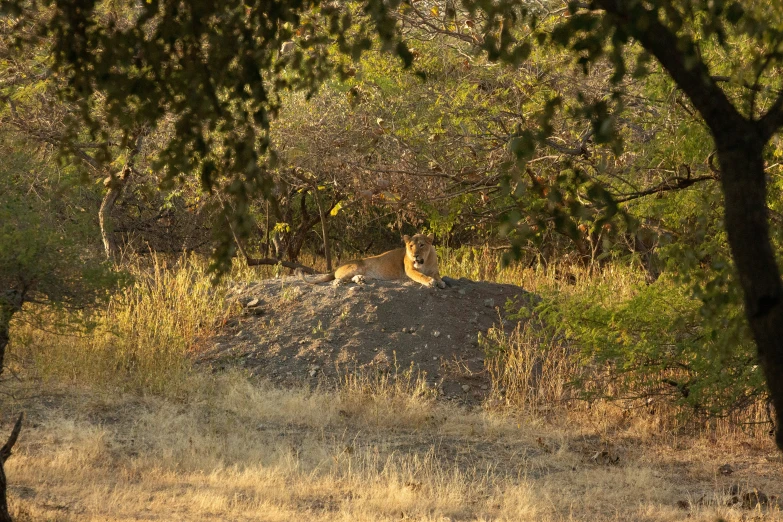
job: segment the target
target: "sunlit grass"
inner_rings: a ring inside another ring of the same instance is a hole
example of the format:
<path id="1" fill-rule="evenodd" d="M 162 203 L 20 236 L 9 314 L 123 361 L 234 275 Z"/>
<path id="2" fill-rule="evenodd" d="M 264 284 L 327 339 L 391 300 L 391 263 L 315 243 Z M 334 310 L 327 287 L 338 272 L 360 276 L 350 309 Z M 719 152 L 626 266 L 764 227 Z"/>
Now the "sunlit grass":
<path id="1" fill-rule="evenodd" d="M 119 386 L 157 393 L 163 392 L 182 380 L 190 370 L 191 362 L 188 355 L 198 348 L 200 340 L 228 318 L 232 311 L 226 300 L 226 283 L 212 285 L 206 262 L 189 256 L 168 267 L 156 257 L 144 265 L 139 262 L 124 267 L 133 278 L 133 283 L 114 294 L 104 308 L 93 313 L 91 330 L 76 329 L 66 330 L 60 335 L 45 328 L 38 328 L 42 321 L 30 322 L 23 319 L 14 325 L 14 337 L 9 358 L 41 378 L 93 385 Z M 39 309 L 38 314 L 46 321 L 46 314 L 63 313 Z"/>
<path id="2" fill-rule="evenodd" d="M 279 268 L 237 266 L 219 285 L 213 286 L 206 262 L 191 257 L 166 265 L 158 258 L 126 267 L 135 280 L 93 316 L 95 330 L 58 332 L 45 328 L 47 316 L 15 323 L 9 366 L 22 380 L 5 383 L 8 394 L 0 397 L 2 411 L 27 410 L 31 422 L 8 464 L 12 508 L 20 520 L 358 520 L 375 521 L 400 520 L 609 520 L 745 520 L 748 511 L 727 504 L 729 484 L 714 471 L 725 462 L 748 461 L 742 485 L 777 493 L 774 466 L 761 456 L 775 454 L 770 440 L 723 421 L 685 425 L 673 423 L 674 412 L 664 408 L 632 410 L 611 402 L 579 400 L 571 382 L 594 376 L 593 386 L 602 384 L 560 335 L 531 320 L 508 332 L 499 324 L 482 337 L 486 368 L 493 382 L 488 402 L 469 411 L 442 403 L 413 367 L 386 373 L 347 373 L 337 389 L 278 388 L 238 371 L 214 374 L 194 370 L 191 356 L 235 312 L 229 294 L 234 284 L 274 277 Z M 444 254 L 440 271 L 445 275 L 518 285 L 543 296 L 577 296 L 601 286 L 613 287 L 618 299 L 628 298 L 642 278 L 630 268 L 502 267 L 493 250 Z M 607 467 L 592 459 L 603 451 L 623 459 Z M 778 509 L 758 508 L 758 520 L 780 520 Z M 750 449 L 758 456 L 751 461 L 742 455 Z M 675 504 L 685 500 L 687 513 Z"/>

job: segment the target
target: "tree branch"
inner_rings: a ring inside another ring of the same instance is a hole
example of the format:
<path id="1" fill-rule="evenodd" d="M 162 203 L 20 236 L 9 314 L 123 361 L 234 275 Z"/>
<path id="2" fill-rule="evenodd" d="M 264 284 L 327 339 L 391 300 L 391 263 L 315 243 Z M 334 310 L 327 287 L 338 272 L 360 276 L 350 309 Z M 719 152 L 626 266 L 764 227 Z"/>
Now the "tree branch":
<path id="1" fill-rule="evenodd" d="M 286 268 L 292 269 L 299 269 L 308 274 L 318 274 L 318 271 L 310 267 L 296 262 L 280 260 L 280 259 L 268 257 L 262 258 L 256 258 L 246 257 L 246 261 L 248 266 L 271 265 L 277 265 L 279 264 Z"/>
<path id="2" fill-rule="evenodd" d="M 21 429 L 24 413 L 22 412 L 19 416 L 13 428 L 9 438 L 0 450 L 0 465 L 4 464 L 11 454 L 12 449 L 16 442 Z"/>
<path id="3" fill-rule="evenodd" d="M 706 175 L 693 178 L 687 178 L 677 177 L 670 179 L 664 181 L 654 187 L 633 193 L 624 195 L 615 199 L 615 202 L 622 203 L 641 198 L 649 195 L 688 188 L 697 183 L 710 180 L 715 181 L 719 179 L 717 175 Z"/>
<path id="4" fill-rule="evenodd" d="M 736 109 L 712 77 L 706 64 L 696 55 L 694 43 L 689 37 L 677 35 L 660 21 L 657 9 L 646 8 L 642 2 L 628 2 L 624 0 L 593 0 L 592 7 L 602 9 L 612 18 L 616 18 L 615 25 L 629 29 L 632 36 L 638 40 L 661 64 L 669 73 L 678 86 L 684 91 L 716 137 L 739 132 L 740 126 L 749 123 Z M 687 54 L 690 48 L 693 56 Z"/>
<path id="5" fill-rule="evenodd" d="M 778 130 L 783 124 L 783 90 L 781 90 L 770 108 L 758 121 L 758 125 L 760 126 L 763 138 L 766 143 Z"/>

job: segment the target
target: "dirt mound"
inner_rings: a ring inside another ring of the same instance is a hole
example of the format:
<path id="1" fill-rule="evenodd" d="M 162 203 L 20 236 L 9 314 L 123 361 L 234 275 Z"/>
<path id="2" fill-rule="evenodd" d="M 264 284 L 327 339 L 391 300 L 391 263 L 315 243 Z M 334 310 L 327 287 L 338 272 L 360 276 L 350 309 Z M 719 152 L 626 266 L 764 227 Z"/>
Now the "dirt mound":
<path id="1" fill-rule="evenodd" d="M 521 305 L 534 297 L 517 286 L 444 278 L 450 285 L 445 289 L 431 289 L 412 282 L 392 282 L 370 281 L 363 285 L 309 285 L 291 276 L 257 283 L 234 285 L 230 296 L 244 307 L 241 316 L 221 330 L 199 360 L 219 368 L 231 364 L 240 364 L 279 383 L 333 381 L 350 372 L 361 371 L 395 372 L 412 368 L 425 372 L 427 381 L 445 398 L 469 401 L 480 400 L 488 391 L 489 381 L 483 369 L 483 353 L 478 341 L 479 333 L 485 333 L 505 315 L 505 305 L 509 299 Z M 514 328 L 514 324 L 507 322 L 505 328 Z"/>

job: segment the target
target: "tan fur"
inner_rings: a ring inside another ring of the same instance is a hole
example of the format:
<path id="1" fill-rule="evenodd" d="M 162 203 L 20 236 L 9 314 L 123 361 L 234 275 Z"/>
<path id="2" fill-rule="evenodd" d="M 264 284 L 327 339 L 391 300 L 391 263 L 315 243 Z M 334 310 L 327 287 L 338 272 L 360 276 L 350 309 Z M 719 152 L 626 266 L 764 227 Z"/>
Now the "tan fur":
<path id="1" fill-rule="evenodd" d="M 346 263 L 337 268 L 334 273 L 326 274 L 313 278 L 307 278 L 302 272 L 298 273 L 304 281 L 314 284 L 337 280 L 342 283 L 367 278 L 388 281 L 409 278 L 428 287 L 446 288 L 439 274 L 437 256 L 435 249 L 432 244 L 434 240 L 434 235 L 417 234 L 412 237 L 403 236 L 405 247 L 389 251 L 382 254 Z M 417 263 L 417 258 L 423 262 Z"/>

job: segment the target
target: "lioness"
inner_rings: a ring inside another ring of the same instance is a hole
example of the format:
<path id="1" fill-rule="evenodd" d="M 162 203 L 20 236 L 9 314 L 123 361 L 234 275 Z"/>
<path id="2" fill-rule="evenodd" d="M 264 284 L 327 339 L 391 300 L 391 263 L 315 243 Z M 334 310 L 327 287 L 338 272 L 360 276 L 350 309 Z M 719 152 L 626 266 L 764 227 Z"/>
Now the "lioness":
<path id="1" fill-rule="evenodd" d="M 404 279 L 406 276 L 415 281 L 429 287 L 445 288 L 446 284 L 442 280 L 439 274 L 437 256 L 435 249 L 432 244 L 434 240 L 434 235 L 417 234 L 412 237 L 402 236 L 406 247 L 389 251 L 379 255 L 346 263 L 337 268 L 334 273 L 325 274 L 309 279 L 299 270 L 299 275 L 307 283 L 316 284 L 334 280 L 340 283 L 351 281 L 358 283 L 363 283 L 365 278 L 369 278 L 388 281 Z"/>

